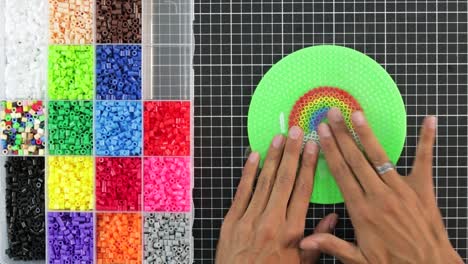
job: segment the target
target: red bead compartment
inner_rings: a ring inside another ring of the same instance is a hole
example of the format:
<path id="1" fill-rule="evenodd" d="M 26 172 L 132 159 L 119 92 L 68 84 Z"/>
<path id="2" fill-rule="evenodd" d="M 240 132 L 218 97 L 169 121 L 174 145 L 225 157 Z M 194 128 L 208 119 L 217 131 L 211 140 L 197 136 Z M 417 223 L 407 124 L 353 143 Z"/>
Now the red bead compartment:
<path id="1" fill-rule="evenodd" d="M 141 158 L 108 158 L 98 157 L 96 160 L 96 209 L 103 211 L 138 211 L 142 210 L 141 201 Z"/>
<path id="2" fill-rule="evenodd" d="M 145 156 L 190 156 L 190 101 L 150 101 L 144 103 L 144 152 Z"/>

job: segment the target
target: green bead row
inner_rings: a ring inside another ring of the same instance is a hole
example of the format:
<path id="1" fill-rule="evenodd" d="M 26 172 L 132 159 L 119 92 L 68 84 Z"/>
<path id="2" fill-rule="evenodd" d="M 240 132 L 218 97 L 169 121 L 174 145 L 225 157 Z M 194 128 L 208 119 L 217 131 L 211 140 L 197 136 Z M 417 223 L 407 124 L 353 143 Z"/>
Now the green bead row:
<path id="1" fill-rule="evenodd" d="M 92 155 L 93 145 L 93 103 L 90 101 L 49 101 L 49 117 L 48 121 L 49 137 L 49 155 Z"/>
<path id="2" fill-rule="evenodd" d="M 51 100 L 93 100 L 94 71 L 94 47 L 90 46 L 49 46 L 48 79 L 48 95 Z"/>

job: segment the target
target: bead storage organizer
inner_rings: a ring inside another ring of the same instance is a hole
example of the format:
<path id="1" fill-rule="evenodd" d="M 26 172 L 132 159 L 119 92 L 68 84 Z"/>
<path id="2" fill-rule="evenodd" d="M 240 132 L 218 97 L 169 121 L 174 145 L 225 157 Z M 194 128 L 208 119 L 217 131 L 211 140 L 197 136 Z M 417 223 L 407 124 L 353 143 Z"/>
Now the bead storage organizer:
<path id="1" fill-rule="evenodd" d="M 0 255 L 0 264 L 43 263 L 57 264 L 80 263 L 193 263 L 193 240 L 192 236 L 193 214 L 192 190 L 193 186 L 193 80 L 192 60 L 194 48 L 193 29 L 193 1 L 121 0 L 0 0 Z"/>

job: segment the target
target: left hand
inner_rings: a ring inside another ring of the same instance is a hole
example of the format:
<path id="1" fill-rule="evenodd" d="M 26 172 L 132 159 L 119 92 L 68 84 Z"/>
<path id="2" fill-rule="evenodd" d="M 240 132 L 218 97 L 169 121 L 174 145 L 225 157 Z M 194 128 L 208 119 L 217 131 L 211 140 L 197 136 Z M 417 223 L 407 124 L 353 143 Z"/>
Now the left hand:
<path id="1" fill-rule="evenodd" d="M 274 138 L 265 160 L 264 166 L 258 178 L 255 190 L 252 196 L 254 181 L 256 177 L 260 158 L 258 153 L 254 152 L 250 155 L 244 167 L 243 174 L 231 207 L 227 214 L 223 223 L 217 248 L 216 263 L 228 264 L 239 263 L 314 263 L 319 259 L 320 254 L 319 250 L 303 250 L 298 247 L 304 235 L 306 215 L 313 186 L 313 180 L 319 149 L 316 143 L 308 142 L 305 146 L 300 167 L 298 172 L 299 161 L 303 139 L 303 131 L 297 127 L 292 127 L 286 140 L 281 134 Z M 337 214 L 330 214 L 317 225 L 314 233 L 327 233 L 332 231 L 337 221 Z"/>

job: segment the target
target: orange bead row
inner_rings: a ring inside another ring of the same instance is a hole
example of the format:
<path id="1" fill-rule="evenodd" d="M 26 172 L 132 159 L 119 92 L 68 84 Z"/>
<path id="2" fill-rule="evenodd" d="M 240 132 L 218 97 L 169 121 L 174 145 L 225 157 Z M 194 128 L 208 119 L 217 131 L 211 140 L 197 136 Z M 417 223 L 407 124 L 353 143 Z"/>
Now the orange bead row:
<path id="1" fill-rule="evenodd" d="M 122 263 L 131 264 L 141 263 L 142 259 L 142 252 L 141 223 L 142 219 L 140 214 L 134 213 L 120 213 L 118 214 L 112 213 L 97 214 L 97 237 L 96 241 L 97 245 L 97 263 L 101 264 Z"/>

